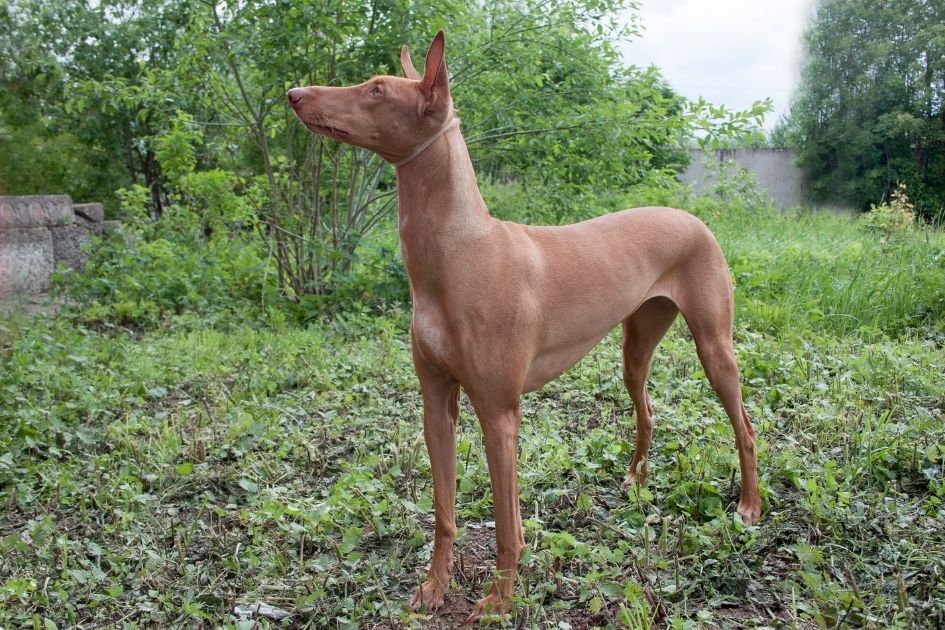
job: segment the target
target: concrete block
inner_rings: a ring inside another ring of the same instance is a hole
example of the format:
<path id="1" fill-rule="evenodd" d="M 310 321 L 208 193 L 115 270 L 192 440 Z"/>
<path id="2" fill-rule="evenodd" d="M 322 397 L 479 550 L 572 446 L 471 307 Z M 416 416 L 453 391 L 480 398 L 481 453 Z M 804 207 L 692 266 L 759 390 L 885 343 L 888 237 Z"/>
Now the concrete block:
<path id="1" fill-rule="evenodd" d="M 104 219 L 104 210 L 101 203 L 83 203 L 81 204 L 73 204 L 73 210 L 76 215 L 94 223 L 101 223 Z"/>
<path id="2" fill-rule="evenodd" d="M 34 195 L 30 196 L 0 196 L 0 229 L 19 228 L 29 228 L 72 224 L 75 220 L 70 197 L 66 195 Z"/>
<path id="3" fill-rule="evenodd" d="M 100 235 L 103 231 L 103 226 L 102 222 L 94 222 L 76 213 L 76 225 L 80 226 L 90 234 Z"/>
<path id="4" fill-rule="evenodd" d="M 691 163 L 685 172 L 679 174 L 678 178 L 681 182 L 690 185 L 697 194 L 710 190 L 717 184 L 716 174 L 720 164 L 725 168 L 728 163 L 733 162 L 736 168 L 749 172 L 754 178 L 760 192 L 767 193 L 776 207 L 783 209 L 808 203 L 809 193 L 806 173 L 796 165 L 795 155 L 792 151 L 777 149 L 732 149 L 715 151 L 708 156 L 696 150 L 690 153 Z"/>
<path id="5" fill-rule="evenodd" d="M 52 235 L 55 265 L 61 264 L 75 270 L 80 270 L 88 260 L 88 254 L 82 250 L 82 246 L 90 242 L 91 238 L 89 230 L 78 224 L 56 227 L 50 229 Z"/>
<path id="6" fill-rule="evenodd" d="M 52 234 L 46 227 L 28 227 L 0 230 L 0 297 L 16 294 L 36 294 L 48 291 L 50 284 L 50 276 L 54 269 L 55 257 Z"/>

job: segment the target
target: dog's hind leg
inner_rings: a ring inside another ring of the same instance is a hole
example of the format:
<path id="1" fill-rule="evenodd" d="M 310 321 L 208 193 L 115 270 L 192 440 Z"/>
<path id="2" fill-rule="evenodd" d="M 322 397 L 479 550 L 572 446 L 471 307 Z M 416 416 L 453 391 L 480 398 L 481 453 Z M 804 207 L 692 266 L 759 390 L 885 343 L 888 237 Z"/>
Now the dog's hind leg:
<path id="1" fill-rule="evenodd" d="M 653 423 L 653 407 L 647 391 L 646 382 L 653 354 L 658 344 L 675 319 L 679 311 L 672 301 L 664 297 L 655 297 L 645 302 L 632 314 L 623 321 L 623 356 L 624 360 L 623 373 L 624 381 L 636 412 L 636 444 L 628 474 L 624 482 L 625 488 L 634 483 L 646 483 L 648 454 L 652 439 Z"/>
<path id="2" fill-rule="evenodd" d="M 698 356 L 712 387 L 717 394 L 733 426 L 741 474 L 741 492 L 737 511 L 745 523 L 752 524 L 760 519 L 761 504 L 758 487 L 757 464 L 755 449 L 755 433 L 743 404 L 738 366 L 733 344 L 732 328 L 734 304 L 732 285 L 727 267 L 716 265 L 715 267 L 703 266 L 698 282 L 689 282 L 687 292 L 678 296 L 679 306 L 695 340 Z M 719 269 L 713 274 L 706 269 Z"/>

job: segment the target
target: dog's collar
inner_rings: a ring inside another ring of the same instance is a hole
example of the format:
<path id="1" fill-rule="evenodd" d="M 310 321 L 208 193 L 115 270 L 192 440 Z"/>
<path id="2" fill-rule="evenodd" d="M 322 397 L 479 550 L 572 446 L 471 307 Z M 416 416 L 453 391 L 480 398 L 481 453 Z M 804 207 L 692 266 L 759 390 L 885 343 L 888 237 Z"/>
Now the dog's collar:
<path id="1" fill-rule="evenodd" d="M 393 164 L 398 168 L 407 164 L 418 156 L 434 142 L 449 130 L 454 127 L 459 125 L 460 120 L 453 114 L 436 133 L 420 145 L 409 155 L 405 158 Z"/>

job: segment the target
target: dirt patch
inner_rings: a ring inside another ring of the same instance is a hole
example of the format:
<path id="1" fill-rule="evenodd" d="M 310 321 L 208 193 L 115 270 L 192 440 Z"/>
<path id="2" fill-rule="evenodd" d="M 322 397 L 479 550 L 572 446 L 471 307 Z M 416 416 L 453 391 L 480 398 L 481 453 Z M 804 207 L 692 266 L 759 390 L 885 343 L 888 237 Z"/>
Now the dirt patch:
<path id="1" fill-rule="evenodd" d="M 425 627 L 432 628 L 459 628 L 466 620 L 475 604 L 485 593 L 485 586 L 492 581 L 495 558 L 495 531 L 493 523 L 466 523 L 465 534 L 457 541 L 454 552 L 453 582 L 457 585 L 446 594 L 444 605 L 430 620 Z"/>
<path id="2" fill-rule="evenodd" d="M 476 626 L 463 626 L 475 604 L 485 593 L 486 586 L 492 581 L 495 558 L 495 535 L 494 522 L 486 523 L 465 523 L 465 533 L 455 543 L 452 581 L 453 585 L 444 598 L 444 605 L 423 624 L 423 628 L 445 629 Z M 383 624 L 374 627 L 390 627 Z"/>

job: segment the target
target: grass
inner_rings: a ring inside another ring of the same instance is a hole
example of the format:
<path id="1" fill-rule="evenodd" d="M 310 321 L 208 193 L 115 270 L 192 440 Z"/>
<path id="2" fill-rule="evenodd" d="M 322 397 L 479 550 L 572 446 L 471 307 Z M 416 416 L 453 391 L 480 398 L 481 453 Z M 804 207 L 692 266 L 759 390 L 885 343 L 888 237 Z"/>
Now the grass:
<path id="1" fill-rule="evenodd" d="M 914 232 L 884 241 L 844 217 L 776 214 L 697 201 L 691 208 L 709 223 L 724 246 L 738 287 L 736 339 L 748 411 L 756 425 L 764 511 L 761 525 L 748 528 L 732 517 L 738 494 L 737 461 L 731 429 L 701 370 L 686 330 L 678 321 L 658 350 L 650 381 L 657 422 L 647 487 L 627 493 L 620 490 L 634 444 L 630 404 L 620 378 L 619 339 L 615 332 L 565 376 L 525 399 L 520 468 L 522 508 L 527 532 L 516 614 L 502 623 L 519 627 L 684 627 L 932 627 L 945 624 L 945 382 L 945 348 L 945 240 L 940 233 Z M 412 627 L 453 625 L 490 582 L 494 550 L 490 495 L 479 427 L 465 404 L 459 437 L 458 539 L 453 591 L 439 616 L 410 615 L 403 608 L 429 561 L 432 521 L 430 470 L 420 433 L 421 407 L 407 343 L 408 313 L 395 307 L 381 316 L 350 315 L 298 328 L 279 318 L 266 326 L 203 329 L 198 322 L 173 319 L 153 330 L 90 329 L 71 316 L 8 316 L 0 328 L 0 627 Z M 233 607 L 261 601 L 291 613 L 284 622 L 238 619 Z"/>

